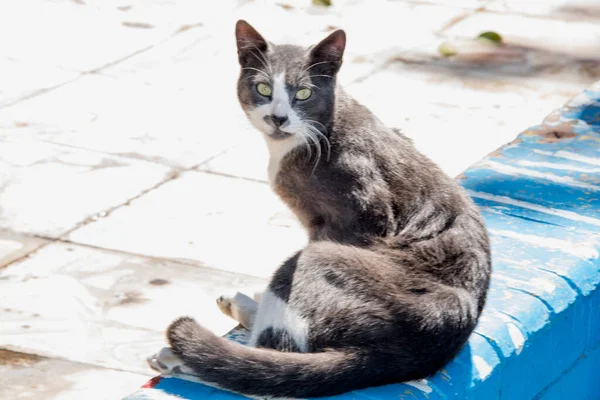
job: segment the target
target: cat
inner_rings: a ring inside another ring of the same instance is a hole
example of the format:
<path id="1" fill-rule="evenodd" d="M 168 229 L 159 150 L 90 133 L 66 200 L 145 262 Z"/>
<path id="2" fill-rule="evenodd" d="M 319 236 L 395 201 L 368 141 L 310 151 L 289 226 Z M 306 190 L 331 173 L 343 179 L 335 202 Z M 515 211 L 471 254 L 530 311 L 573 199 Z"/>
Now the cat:
<path id="1" fill-rule="evenodd" d="M 218 299 L 221 309 L 252 330 L 250 348 L 216 336 L 186 316 L 172 322 L 166 333 L 173 352 L 204 381 L 224 389 L 250 396 L 279 397 L 316 397 L 333 395 L 362 388 L 424 378 L 433 374 L 459 353 L 475 326 L 485 303 L 491 271 L 489 238 L 478 209 L 460 186 L 413 146 L 400 131 L 384 126 L 371 112 L 346 93 L 336 82 L 346 43 L 345 31 L 339 29 L 311 48 L 269 43 L 248 23 L 240 19 L 235 28 L 241 70 L 237 87 L 240 104 L 252 124 L 264 135 L 270 153 L 269 178 L 272 188 L 296 215 L 308 232 L 309 244 L 279 267 L 259 302 L 244 296 Z"/>

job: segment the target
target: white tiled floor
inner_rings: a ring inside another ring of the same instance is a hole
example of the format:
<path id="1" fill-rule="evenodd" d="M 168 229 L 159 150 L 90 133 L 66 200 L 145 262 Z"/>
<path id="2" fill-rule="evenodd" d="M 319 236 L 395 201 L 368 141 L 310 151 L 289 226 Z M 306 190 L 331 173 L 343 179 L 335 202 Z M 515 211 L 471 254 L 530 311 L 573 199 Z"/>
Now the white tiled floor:
<path id="1" fill-rule="evenodd" d="M 45 236 L 57 237 L 93 215 L 107 210 L 116 205 L 124 203 L 146 189 L 163 181 L 168 175 L 169 169 L 163 166 L 140 160 L 77 149 L 69 146 L 54 145 L 37 139 L 35 134 L 24 136 L 10 130 L 0 132 L 0 163 L 2 179 L 0 197 L 0 227 L 17 232 L 33 233 Z"/>
<path id="2" fill-rule="evenodd" d="M 266 281 L 247 276 L 172 262 L 90 248 L 72 244 L 55 243 L 46 246 L 29 257 L 2 269 L 0 283 L 0 304 L 3 322 L 0 332 L 0 343 L 9 349 L 23 351 L 111 368 L 146 374 L 152 373 L 145 362 L 145 358 L 164 346 L 164 328 L 180 315 L 192 315 L 202 324 L 220 334 L 224 334 L 235 326 L 235 322 L 218 311 L 214 300 L 221 294 L 239 291 L 250 293 L 260 290 L 266 285 Z"/>
<path id="3" fill-rule="evenodd" d="M 190 261 L 223 270 L 267 278 L 281 262 L 302 248 L 306 241 L 306 236 L 295 219 L 271 191 L 268 185 L 238 179 L 191 171 L 126 206 L 115 211 L 108 217 L 82 227 L 71 233 L 68 238 L 75 242 L 157 257 Z"/>
<path id="4" fill-rule="evenodd" d="M 31 399 L 78 400 L 90 398 L 106 400 L 120 399 L 124 393 L 133 392 L 140 386 L 140 382 L 148 381 L 147 375 L 126 372 L 118 370 L 94 367 L 89 365 L 57 359 L 47 358 L 0 350 L 0 398 L 7 399 Z"/>

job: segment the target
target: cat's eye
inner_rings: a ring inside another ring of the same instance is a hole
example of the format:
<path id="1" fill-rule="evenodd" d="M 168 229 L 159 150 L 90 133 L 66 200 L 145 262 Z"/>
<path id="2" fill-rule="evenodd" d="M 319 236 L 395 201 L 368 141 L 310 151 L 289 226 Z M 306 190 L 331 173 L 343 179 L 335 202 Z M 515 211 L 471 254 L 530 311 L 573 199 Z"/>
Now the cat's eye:
<path id="1" fill-rule="evenodd" d="M 297 92 L 295 96 L 297 100 L 305 100 L 309 98 L 311 96 L 312 92 L 311 90 L 307 88 L 303 88 L 298 91 Z"/>
<path id="2" fill-rule="evenodd" d="M 266 84 L 262 83 L 259 83 L 257 86 L 257 92 L 263 96 L 268 97 L 272 94 L 272 90 L 270 86 Z"/>

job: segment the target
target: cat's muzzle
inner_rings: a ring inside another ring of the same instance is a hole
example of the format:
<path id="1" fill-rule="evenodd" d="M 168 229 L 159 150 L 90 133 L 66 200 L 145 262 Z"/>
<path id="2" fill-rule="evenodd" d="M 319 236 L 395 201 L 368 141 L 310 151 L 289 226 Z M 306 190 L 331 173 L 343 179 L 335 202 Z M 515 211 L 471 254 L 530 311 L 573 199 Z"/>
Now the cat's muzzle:
<path id="1" fill-rule="evenodd" d="M 271 139 L 282 140 L 290 137 L 294 134 L 282 131 L 278 129 L 276 129 L 269 133 L 269 137 L 273 138 Z"/>

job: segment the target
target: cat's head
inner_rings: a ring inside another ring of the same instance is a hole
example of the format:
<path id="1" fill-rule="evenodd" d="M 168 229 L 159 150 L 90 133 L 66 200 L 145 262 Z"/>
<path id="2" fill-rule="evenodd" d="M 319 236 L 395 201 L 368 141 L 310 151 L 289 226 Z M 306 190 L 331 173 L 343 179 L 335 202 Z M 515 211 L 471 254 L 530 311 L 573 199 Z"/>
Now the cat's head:
<path id="1" fill-rule="evenodd" d="M 283 140 L 294 137 L 307 143 L 325 134 L 332 121 L 335 96 L 336 75 L 341 66 L 346 40 L 344 31 L 339 30 L 332 33 L 318 44 L 308 48 L 290 45 L 274 45 L 268 42 L 250 25 L 245 21 L 241 20 L 236 23 L 236 35 L 239 61 L 241 66 L 241 71 L 238 83 L 238 97 L 242 107 L 253 125 L 271 140 Z"/>

